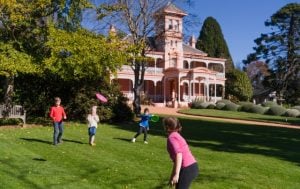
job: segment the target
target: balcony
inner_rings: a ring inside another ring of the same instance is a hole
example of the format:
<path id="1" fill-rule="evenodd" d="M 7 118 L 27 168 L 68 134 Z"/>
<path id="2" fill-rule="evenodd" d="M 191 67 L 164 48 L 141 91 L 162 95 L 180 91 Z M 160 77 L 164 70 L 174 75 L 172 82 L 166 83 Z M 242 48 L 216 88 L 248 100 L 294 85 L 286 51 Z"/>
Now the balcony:
<path id="1" fill-rule="evenodd" d="M 158 74 L 162 74 L 163 72 L 163 68 L 151 67 L 147 67 L 145 73 L 148 74 L 154 75 Z M 133 71 L 131 67 L 132 66 L 124 65 L 123 65 L 120 71 L 130 73 L 134 72 Z"/>

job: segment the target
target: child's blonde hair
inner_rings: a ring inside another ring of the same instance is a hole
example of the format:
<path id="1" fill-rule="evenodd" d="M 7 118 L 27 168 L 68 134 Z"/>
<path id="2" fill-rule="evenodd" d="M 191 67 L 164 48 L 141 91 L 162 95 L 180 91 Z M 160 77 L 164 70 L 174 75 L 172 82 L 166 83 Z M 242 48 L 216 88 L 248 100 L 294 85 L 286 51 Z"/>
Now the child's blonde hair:
<path id="1" fill-rule="evenodd" d="M 174 117 L 166 117 L 163 119 L 163 123 L 164 127 L 167 131 L 172 131 L 170 132 L 174 131 L 181 132 L 182 128 L 182 127 L 178 119 Z"/>

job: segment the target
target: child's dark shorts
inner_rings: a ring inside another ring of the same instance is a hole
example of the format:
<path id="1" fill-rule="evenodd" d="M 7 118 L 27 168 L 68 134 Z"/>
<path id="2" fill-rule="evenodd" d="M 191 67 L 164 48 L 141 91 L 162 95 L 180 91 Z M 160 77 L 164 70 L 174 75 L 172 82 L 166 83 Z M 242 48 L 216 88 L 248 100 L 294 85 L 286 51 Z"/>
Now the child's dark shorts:
<path id="1" fill-rule="evenodd" d="M 96 134 L 96 127 L 90 127 L 89 126 L 88 131 L 89 136 L 92 136 Z"/>

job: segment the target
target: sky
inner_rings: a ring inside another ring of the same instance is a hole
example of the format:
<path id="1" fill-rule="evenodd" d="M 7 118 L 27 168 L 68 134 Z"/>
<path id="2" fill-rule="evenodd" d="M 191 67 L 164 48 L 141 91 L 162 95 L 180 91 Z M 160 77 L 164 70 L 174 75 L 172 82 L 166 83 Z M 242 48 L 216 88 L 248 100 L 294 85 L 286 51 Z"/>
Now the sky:
<path id="1" fill-rule="evenodd" d="M 261 33 L 268 33 L 271 29 L 263 24 L 263 23 L 284 6 L 289 3 L 300 3 L 300 0 L 192 0 L 192 4 L 183 6 L 177 4 L 178 7 L 183 9 L 188 14 L 197 16 L 192 18 L 197 20 L 186 35 L 193 35 L 198 38 L 204 19 L 210 16 L 214 17 L 217 20 L 221 27 L 225 40 L 226 41 L 234 63 L 237 67 L 241 66 L 242 60 L 246 59 L 247 55 L 253 52 L 253 47 L 255 47 L 254 40 L 259 37 Z"/>
<path id="2" fill-rule="evenodd" d="M 261 33 L 268 33 L 271 29 L 263 24 L 263 23 L 284 6 L 289 3 L 300 3 L 300 0 L 195 0 L 191 6 L 185 8 L 185 12 L 197 15 L 200 20 L 199 27 L 194 29 L 191 32 L 197 39 L 205 18 L 210 16 L 214 17 L 220 25 L 226 42 L 230 51 L 233 61 L 237 67 L 241 64 L 242 60 L 246 59 L 247 55 L 253 52 L 253 47 L 255 47 L 254 40 L 259 37 Z"/>

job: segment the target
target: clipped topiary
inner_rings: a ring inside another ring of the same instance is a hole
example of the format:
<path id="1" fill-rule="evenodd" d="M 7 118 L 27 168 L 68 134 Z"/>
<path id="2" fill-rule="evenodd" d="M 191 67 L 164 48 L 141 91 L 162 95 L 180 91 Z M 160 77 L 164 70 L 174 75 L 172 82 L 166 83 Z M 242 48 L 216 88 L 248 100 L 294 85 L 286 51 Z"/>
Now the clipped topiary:
<path id="1" fill-rule="evenodd" d="M 292 109 L 298 109 L 296 110 L 300 111 L 300 106 L 293 106 Z"/>
<path id="2" fill-rule="evenodd" d="M 276 102 L 272 101 L 267 101 L 263 103 L 262 102 L 262 106 L 267 107 L 278 106 L 278 104 Z"/>
<path id="3" fill-rule="evenodd" d="M 289 117 L 296 117 L 300 116 L 300 111 L 296 109 L 287 109 L 285 115 Z"/>
<path id="4" fill-rule="evenodd" d="M 226 99 L 221 99 L 223 100 L 219 100 L 216 102 L 217 104 L 220 103 L 228 104 L 233 103 L 231 101 Z"/>
<path id="5" fill-rule="evenodd" d="M 220 102 L 216 104 L 216 109 L 221 110 L 226 106 L 226 104 L 221 102 Z"/>
<path id="6" fill-rule="evenodd" d="M 238 111 L 238 110 L 240 106 L 236 104 L 232 103 L 228 104 L 227 103 L 225 107 L 224 108 L 225 110 L 234 111 Z"/>
<path id="7" fill-rule="evenodd" d="M 265 114 L 269 109 L 269 107 L 264 107 L 260 105 L 252 105 L 252 106 L 249 111 L 253 113 L 261 114 Z"/>
<path id="8" fill-rule="evenodd" d="M 284 107 L 278 105 L 270 107 L 269 111 L 268 109 L 268 114 L 272 115 L 276 115 L 280 116 L 285 114 L 286 113 L 286 109 Z"/>
<path id="9" fill-rule="evenodd" d="M 208 109 L 215 109 L 216 107 L 216 105 L 212 103 L 208 105 L 207 108 Z"/>
<path id="10" fill-rule="evenodd" d="M 239 102 L 240 108 L 241 111 L 250 112 L 251 112 L 251 108 L 255 105 L 254 104 L 250 102 Z"/>
<path id="11" fill-rule="evenodd" d="M 191 102 L 191 108 L 194 109 L 201 109 L 202 107 L 201 105 L 203 102 L 204 101 L 197 98 Z"/>
<path id="12" fill-rule="evenodd" d="M 209 107 L 212 103 L 214 106 L 214 103 L 210 102 L 203 102 L 200 104 L 201 108 L 205 109 L 208 108 L 208 105 Z"/>

